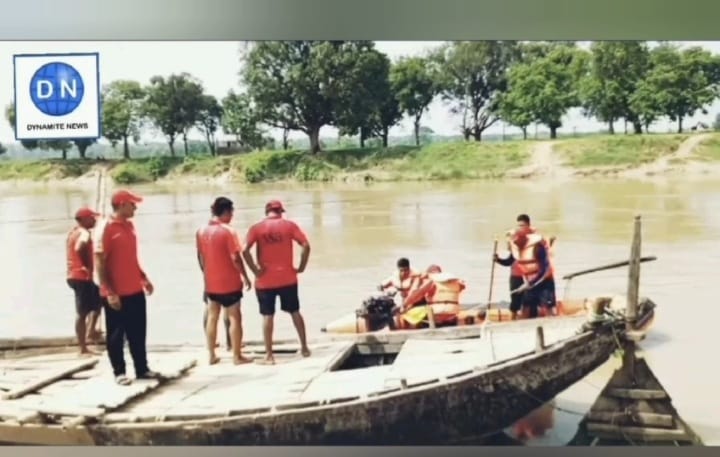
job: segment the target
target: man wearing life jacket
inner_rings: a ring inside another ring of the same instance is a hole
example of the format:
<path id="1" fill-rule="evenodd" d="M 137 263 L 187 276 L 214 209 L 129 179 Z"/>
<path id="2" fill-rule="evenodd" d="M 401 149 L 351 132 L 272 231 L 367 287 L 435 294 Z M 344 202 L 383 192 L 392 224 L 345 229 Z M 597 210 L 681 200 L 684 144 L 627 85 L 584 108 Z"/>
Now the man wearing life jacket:
<path id="1" fill-rule="evenodd" d="M 410 267 L 410 261 L 406 258 L 400 258 L 397 262 L 397 272 L 391 275 L 381 284 L 377 287 L 381 291 L 385 291 L 386 289 L 393 288 L 397 290 L 401 297 L 403 299 L 407 298 L 411 291 L 419 287 L 421 275 L 412 269 Z"/>
<path id="2" fill-rule="evenodd" d="M 494 257 L 495 262 L 503 266 L 511 267 L 509 282 L 509 290 L 513 291 L 523 286 L 524 280 L 520 266 L 512 255 L 512 238 L 516 233 L 525 231 L 530 234 L 536 234 L 537 230 L 531 224 L 530 217 L 526 214 L 520 214 L 516 219 L 517 224 L 516 229 L 508 232 L 507 248 L 511 255 L 506 258 L 500 258 L 495 252 Z M 542 238 L 548 256 L 548 260 L 550 264 L 550 270 L 546 278 L 546 282 L 542 300 L 543 304 L 551 314 L 556 314 L 555 286 L 554 279 L 554 265 L 552 256 L 555 237 L 548 238 Z M 512 293 L 511 298 L 510 309 L 513 319 L 517 319 L 517 313 L 522 309 L 522 294 L 518 293 Z"/>
<path id="3" fill-rule="evenodd" d="M 512 239 L 511 246 L 511 257 L 517 266 L 518 272 L 522 275 L 523 284 L 510 293 L 514 295 L 521 294 L 521 306 L 531 318 L 538 317 L 538 307 L 542 305 L 547 290 L 548 276 L 550 270 L 549 257 L 543 237 L 537 233 L 532 233 L 528 228 L 523 230 L 517 230 Z M 516 313 L 513 313 L 513 319 L 516 319 Z"/>
<path id="4" fill-rule="evenodd" d="M 455 322 L 460 311 L 459 299 L 462 292 L 466 287 L 464 281 L 449 273 L 443 273 L 441 267 L 437 265 L 431 265 L 423 276 L 427 279 L 420 287 L 411 292 L 403 302 L 403 319 L 410 324 L 416 325 L 427 316 L 427 307 L 431 309 L 436 325 L 451 324 Z"/>
<path id="5" fill-rule="evenodd" d="M 93 282 L 93 243 L 90 231 L 96 224 L 99 214 L 88 208 L 81 208 L 74 214 L 77 225 L 70 230 L 66 239 L 67 285 L 74 291 L 76 312 L 75 331 L 78 341 L 79 350 L 82 355 L 96 354 L 87 347 L 87 341 L 97 339 L 96 325 L 101 307 L 101 300 L 98 286 Z"/>

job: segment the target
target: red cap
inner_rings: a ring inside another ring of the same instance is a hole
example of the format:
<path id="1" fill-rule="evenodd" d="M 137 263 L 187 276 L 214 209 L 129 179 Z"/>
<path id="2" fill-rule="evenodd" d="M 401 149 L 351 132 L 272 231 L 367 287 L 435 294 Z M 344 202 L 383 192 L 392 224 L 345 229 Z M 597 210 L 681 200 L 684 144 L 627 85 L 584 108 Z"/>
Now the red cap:
<path id="1" fill-rule="evenodd" d="M 112 195 L 111 202 L 115 206 L 130 202 L 135 203 L 139 203 L 143 201 L 142 197 L 139 196 L 127 190 L 118 190 Z"/>
<path id="2" fill-rule="evenodd" d="M 100 214 L 91 209 L 87 207 L 83 207 L 83 208 L 78 209 L 75 214 L 75 218 L 78 219 L 90 217 L 96 217 L 100 215 Z"/>
<path id="3" fill-rule="evenodd" d="M 277 200 L 272 200 L 265 204 L 265 210 L 266 212 L 273 211 L 284 212 L 285 210 L 283 205 L 281 201 Z"/>

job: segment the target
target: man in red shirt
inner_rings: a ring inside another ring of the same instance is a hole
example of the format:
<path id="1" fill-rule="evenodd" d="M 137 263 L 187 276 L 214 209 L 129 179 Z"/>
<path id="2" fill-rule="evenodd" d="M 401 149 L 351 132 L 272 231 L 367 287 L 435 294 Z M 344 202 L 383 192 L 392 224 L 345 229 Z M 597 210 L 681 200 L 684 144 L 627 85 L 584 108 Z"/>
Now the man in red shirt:
<path id="1" fill-rule="evenodd" d="M 221 307 L 230 321 L 230 339 L 235 364 L 248 363 L 252 361 L 241 354 L 242 334 L 242 324 L 240 307 L 244 285 L 248 291 L 251 285 L 245 270 L 241 255 L 241 246 L 238 235 L 229 224 L 234 214 L 233 202 L 225 197 L 218 197 L 210 208 L 213 216 L 208 225 L 197 231 L 196 244 L 198 258 L 204 276 L 205 292 L 208 298 L 207 305 L 206 337 L 210 364 L 216 364 L 220 361 L 215 352 L 218 322 Z"/>
<path id="2" fill-rule="evenodd" d="M 301 352 L 304 357 L 310 357 L 310 351 L 307 345 L 304 320 L 299 310 L 298 274 L 305 272 L 310 252 L 310 245 L 305 234 L 296 223 L 282 217 L 285 210 L 281 202 L 274 200 L 267 203 L 265 207 L 266 218 L 252 226 L 247 233 L 246 245 L 243 251 L 243 256 L 248 266 L 255 276 L 255 286 L 260 312 L 263 317 L 263 332 L 266 355 L 263 363 L 274 364 L 272 349 L 273 328 L 276 300 L 279 296 L 281 310 L 290 314 L 301 343 Z M 303 247 L 299 266 L 295 269 L 294 262 L 293 241 Z M 256 246 L 257 266 L 253 259 L 251 249 Z"/>
<path id="3" fill-rule="evenodd" d="M 75 331 L 78 340 L 79 350 L 82 355 L 92 355 L 96 353 L 87 348 L 87 341 L 98 338 L 95 328 L 101 306 L 98 286 L 93 281 L 93 244 L 90 231 L 96 224 L 96 218 L 100 215 L 89 208 L 80 208 L 75 214 L 76 226 L 72 228 L 68 234 L 66 241 L 67 285 L 74 291 L 76 312 Z"/>
<path id="4" fill-rule="evenodd" d="M 147 310 L 146 295 L 152 295 L 154 287 L 139 264 L 137 235 L 133 223 L 129 220 L 134 216 L 138 203 L 142 202 L 142 198 L 126 190 L 120 190 L 113 194 L 111 200 L 113 214 L 99 231 L 94 247 L 96 266 L 100 283 L 100 291 L 104 305 L 107 336 L 106 344 L 109 357 L 118 385 L 131 385 L 131 380 L 127 377 L 124 356 L 124 340 L 127 339 L 137 379 L 160 378 L 159 374 L 150 370 L 148 366 L 146 345 L 147 323 Z"/>

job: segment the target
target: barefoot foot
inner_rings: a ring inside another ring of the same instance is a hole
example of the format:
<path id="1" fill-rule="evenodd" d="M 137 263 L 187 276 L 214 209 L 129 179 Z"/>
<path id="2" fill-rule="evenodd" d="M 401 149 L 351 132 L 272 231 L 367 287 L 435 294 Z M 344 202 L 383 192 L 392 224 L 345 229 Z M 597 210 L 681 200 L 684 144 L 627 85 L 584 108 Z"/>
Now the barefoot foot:
<path id="1" fill-rule="evenodd" d="M 248 358 L 243 356 L 238 356 L 240 357 L 234 357 L 233 363 L 236 365 L 239 365 L 251 363 L 253 362 L 253 359 Z"/>

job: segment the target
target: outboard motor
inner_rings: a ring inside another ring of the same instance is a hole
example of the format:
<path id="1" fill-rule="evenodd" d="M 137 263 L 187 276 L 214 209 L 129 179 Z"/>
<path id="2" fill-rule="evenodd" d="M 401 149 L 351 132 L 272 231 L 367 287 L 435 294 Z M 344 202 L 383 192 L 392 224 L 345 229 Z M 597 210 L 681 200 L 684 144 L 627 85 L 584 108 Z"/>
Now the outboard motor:
<path id="1" fill-rule="evenodd" d="M 394 317 L 396 305 L 392 297 L 385 295 L 372 296 L 363 301 L 362 306 L 356 312 L 357 317 L 365 319 L 367 331 L 376 331 L 388 327 L 392 330 L 396 330 L 395 319 Z"/>

